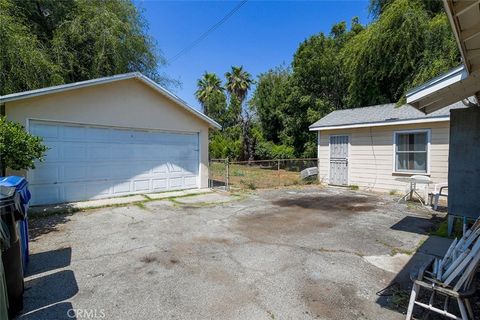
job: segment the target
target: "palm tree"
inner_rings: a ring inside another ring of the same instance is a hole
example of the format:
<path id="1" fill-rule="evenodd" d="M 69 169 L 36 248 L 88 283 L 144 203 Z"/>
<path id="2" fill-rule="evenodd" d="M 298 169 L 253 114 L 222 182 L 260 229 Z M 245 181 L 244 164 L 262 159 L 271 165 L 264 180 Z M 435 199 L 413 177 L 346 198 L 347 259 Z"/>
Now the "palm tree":
<path id="1" fill-rule="evenodd" d="M 207 103 L 208 98 L 212 96 L 212 94 L 219 92 L 221 93 L 225 90 L 221 84 L 221 80 L 216 74 L 212 73 L 205 72 L 201 78 L 197 82 L 197 90 L 195 93 L 196 98 L 201 104 L 203 108 L 204 113 L 208 115 L 208 107 Z"/>
<path id="2" fill-rule="evenodd" d="M 243 66 L 238 67 L 236 66 L 232 66 L 231 72 L 227 72 L 225 75 L 227 82 L 226 89 L 230 95 L 230 113 L 233 117 L 231 120 L 240 122 L 242 130 L 243 140 L 242 138 L 243 148 L 243 159 L 250 161 L 253 160 L 253 142 L 251 128 L 251 119 L 246 108 L 244 111 L 245 115 L 242 115 L 242 105 L 246 98 L 247 94 L 253 83 L 253 79 L 249 73 L 243 69 Z"/>
<path id="3" fill-rule="evenodd" d="M 253 79 L 249 73 L 243 69 L 243 66 L 238 67 L 233 65 L 231 72 L 224 73 L 227 80 L 226 88 L 230 95 L 235 97 L 241 105 L 242 105 L 246 97 L 248 91 L 253 83 Z"/>

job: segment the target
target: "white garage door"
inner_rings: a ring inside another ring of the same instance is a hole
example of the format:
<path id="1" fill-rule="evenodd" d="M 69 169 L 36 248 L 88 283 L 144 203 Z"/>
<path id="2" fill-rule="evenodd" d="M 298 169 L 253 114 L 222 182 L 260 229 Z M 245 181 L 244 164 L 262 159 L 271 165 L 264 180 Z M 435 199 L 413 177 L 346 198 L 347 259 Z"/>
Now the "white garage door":
<path id="1" fill-rule="evenodd" d="M 29 126 L 30 132 L 43 138 L 45 143 L 49 148 L 45 161 L 37 164 L 35 169 L 28 172 L 28 178 L 32 195 L 32 205 L 49 204 L 110 197 L 138 193 L 159 192 L 169 190 L 199 187 L 199 156 L 198 133 L 189 134 L 133 129 L 128 129 L 36 121 L 30 121 Z"/>

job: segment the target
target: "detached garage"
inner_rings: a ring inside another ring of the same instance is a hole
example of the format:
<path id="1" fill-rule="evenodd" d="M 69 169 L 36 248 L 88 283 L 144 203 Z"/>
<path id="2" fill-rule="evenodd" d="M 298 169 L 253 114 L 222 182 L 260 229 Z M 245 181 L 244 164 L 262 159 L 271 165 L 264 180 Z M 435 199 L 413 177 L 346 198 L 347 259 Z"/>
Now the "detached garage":
<path id="1" fill-rule="evenodd" d="M 32 204 L 39 205 L 113 197 L 137 193 L 159 192 L 178 189 L 201 188 L 208 186 L 208 132 L 210 128 L 221 128 L 218 123 L 189 106 L 180 99 L 140 73 L 131 73 L 8 95 L 0 98 L 8 119 L 20 123 L 32 134 L 42 137 L 49 150 L 44 162 L 38 163 L 36 169 L 26 172 L 32 194 Z"/>

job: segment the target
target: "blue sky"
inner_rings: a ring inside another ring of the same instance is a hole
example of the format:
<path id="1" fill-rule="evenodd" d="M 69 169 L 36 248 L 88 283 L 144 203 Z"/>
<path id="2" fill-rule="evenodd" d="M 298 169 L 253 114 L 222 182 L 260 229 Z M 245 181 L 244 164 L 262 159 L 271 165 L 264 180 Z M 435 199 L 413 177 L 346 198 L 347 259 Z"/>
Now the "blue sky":
<path id="1" fill-rule="evenodd" d="M 229 70 L 231 65 L 241 65 L 255 77 L 259 74 L 284 63 L 289 65 L 300 42 L 312 35 L 320 32 L 329 33 L 331 26 L 340 21 L 350 22 L 352 17 L 358 16 L 362 24 L 369 22 L 368 1 L 254 1 L 250 0 L 244 5 L 227 21 L 194 48 L 161 70 L 183 84 L 180 88 L 171 88 L 175 93 L 194 107 L 200 108 L 194 96 L 197 80 L 205 71 L 216 72 L 223 80 L 225 72 Z M 140 0 L 136 2 L 138 7 L 144 10 L 143 14 L 149 25 L 149 33 L 157 42 L 164 55 L 168 59 L 190 44 L 237 5 L 239 1 L 152 1 Z"/>

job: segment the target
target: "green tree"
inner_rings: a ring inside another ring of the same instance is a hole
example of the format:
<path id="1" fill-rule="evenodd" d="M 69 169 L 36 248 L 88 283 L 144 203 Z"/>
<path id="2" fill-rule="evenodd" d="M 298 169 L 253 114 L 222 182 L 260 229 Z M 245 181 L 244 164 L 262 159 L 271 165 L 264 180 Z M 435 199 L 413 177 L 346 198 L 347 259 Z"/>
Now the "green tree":
<path id="1" fill-rule="evenodd" d="M 369 7 L 370 12 L 376 17 L 378 17 L 387 9 L 389 5 L 396 1 L 394 0 L 371 0 Z M 434 16 L 439 13 L 443 12 L 443 2 L 438 0 L 422 0 L 422 4 L 426 11 L 432 16 Z"/>
<path id="2" fill-rule="evenodd" d="M 294 147 L 295 156 L 312 157 L 316 155 L 316 136 L 308 131 L 308 126 L 333 110 L 394 102 L 403 102 L 405 91 L 456 66 L 461 62 L 456 43 L 441 3 L 435 0 L 371 0 L 371 9 L 374 14 L 374 21 L 366 27 L 362 26 L 357 18 L 353 18 L 349 30 L 345 21 L 335 24 L 328 35 L 321 33 L 313 36 L 301 43 L 294 55 L 291 72 L 283 78 L 277 71 L 269 71 L 259 76 L 257 88 L 250 103 L 256 114 L 262 134 L 258 138 L 256 157 L 271 157 L 275 148 Z"/>
<path id="3" fill-rule="evenodd" d="M 251 75 L 243 69 L 243 66 L 232 66 L 231 71 L 224 73 L 227 81 L 226 88 L 229 93 L 238 100 L 242 104 L 246 98 L 247 94 L 250 89 L 253 82 Z"/>
<path id="4" fill-rule="evenodd" d="M 60 68 L 52 62 L 47 50 L 37 38 L 34 34 L 32 34 L 25 24 L 25 18 L 20 10 L 9 0 L 0 0 L 0 95 L 53 85 L 60 84 L 63 82 Z"/>
<path id="5" fill-rule="evenodd" d="M 460 54 L 447 17 L 445 13 L 440 13 L 429 20 L 427 27 L 424 48 L 422 58 L 418 64 L 412 80 L 408 87 L 411 88 L 419 85 L 439 75 L 444 72 L 453 68 L 460 64 Z"/>
<path id="6" fill-rule="evenodd" d="M 54 30 L 52 42 L 52 53 L 58 64 L 62 66 L 66 82 L 72 82 L 133 71 L 139 71 L 161 84 L 165 84 L 165 79 L 158 74 L 157 67 L 164 62 L 162 58 L 157 51 L 154 40 L 146 34 L 146 23 L 132 2 L 126 1 L 107 0 L 103 1 L 78 0 L 76 8 L 68 14 L 66 19 Z"/>
<path id="7" fill-rule="evenodd" d="M 220 94 L 223 94 L 224 89 L 221 82 L 220 78 L 216 74 L 212 73 L 205 72 L 202 76 L 197 82 L 197 91 L 194 93 L 197 99 L 203 107 L 203 111 L 206 115 L 210 115 L 209 102 L 212 103 L 212 97 L 217 96 Z"/>
<path id="8" fill-rule="evenodd" d="M 243 69 L 243 66 L 232 66 L 230 71 L 225 73 L 226 82 L 226 89 L 230 96 L 230 103 L 229 110 L 232 122 L 234 123 L 240 120 L 242 109 L 243 104 L 246 98 L 247 94 L 251 87 L 253 83 L 252 77 L 248 72 Z"/>
<path id="9" fill-rule="evenodd" d="M 283 125 L 284 129 L 281 135 L 282 144 L 293 146 L 297 156 L 311 157 L 311 145 L 315 143 L 315 134 L 308 132 L 308 126 L 312 123 L 333 110 L 346 108 L 346 94 L 348 86 L 348 78 L 344 70 L 340 52 L 348 41 L 363 30 L 357 18 L 353 18 L 350 30 L 346 30 L 346 22 L 341 22 L 333 26 L 329 36 L 322 33 L 312 36 L 301 44 L 295 53 L 292 65 L 292 72 L 289 95 L 283 111 L 284 119 Z"/>
<path id="10" fill-rule="evenodd" d="M 347 43 L 342 53 L 346 73 L 349 77 L 348 96 L 347 103 L 348 107 L 355 107 L 399 101 L 412 84 L 431 75 L 446 71 L 458 59 L 451 59 L 458 54 L 452 43 L 453 39 L 443 12 L 431 19 L 422 2 L 414 0 L 396 0 L 387 5 L 377 20 Z"/>
<path id="11" fill-rule="evenodd" d="M 37 36 L 38 39 L 45 45 L 49 45 L 53 37 L 54 32 L 59 25 L 67 19 L 68 15 L 72 13 L 77 7 L 78 2 L 75 0 L 64 0 L 60 1 L 56 0 L 31 0 L 29 1 L 14 1 L 15 5 L 18 9 L 26 18 L 24 22 L 30 31 Z"/>
<path id="12" fill-rule="evenodd" d="M 165 62 L 155 42 L 147 33 L 147 25 L 140 12 L 130 0 L 65 0 L 61 1 L 49 0 L 16 1 L 12 0 L 0 0 L 0 95 L 39 88 L 58 84 L 78 81 L 116 74 L 137 71 L 141 72 L 163 85 L 170 86 L 178 84 L 158 71 Z"/>
<path id="13" fill-rule="evenodd" d="M 248 93 L 253 83 L 252 76 L 240 66 L 241 67 L 232 66 L 230 71 L 225 73 L 226 81 L 227 79 L 226 89 L 230 96 L 229 117 L 229 124 L 233 126 L 237 123 L 240 125 L 242 134 L 242 160 L 253 160 L 254 154 L 254 140 L 252 134 L 252 120 L 247 108 L 243 108 L 243 104 L 245 101 Z"/>
<path id="14" fill-rule="evenodd" d="M 290 79 L 291 73 L 286 67 L 278 67 L 259 75 L 255 91 L 251 100 L 250 105 L 257 115 L 263 136 L 269 141 L 276 143 L 280 143 L 280 135 L 284 128 L 284 122 L 283 113 L 286 108 L 287 99 L 290 93 Z"/>
<path id="15" fill-rule="evenodd" d="M 26 132 L 22 126 L 16 123 L 9 121 L 4 117 L 0 117 L 0 167 L 3 174 L 5 168 L 9 168 L 14 170 L 35 169 L 35 160 L 43 161 L 47 148 L 46 146 L 42 144 L 42 139 Z"/>

